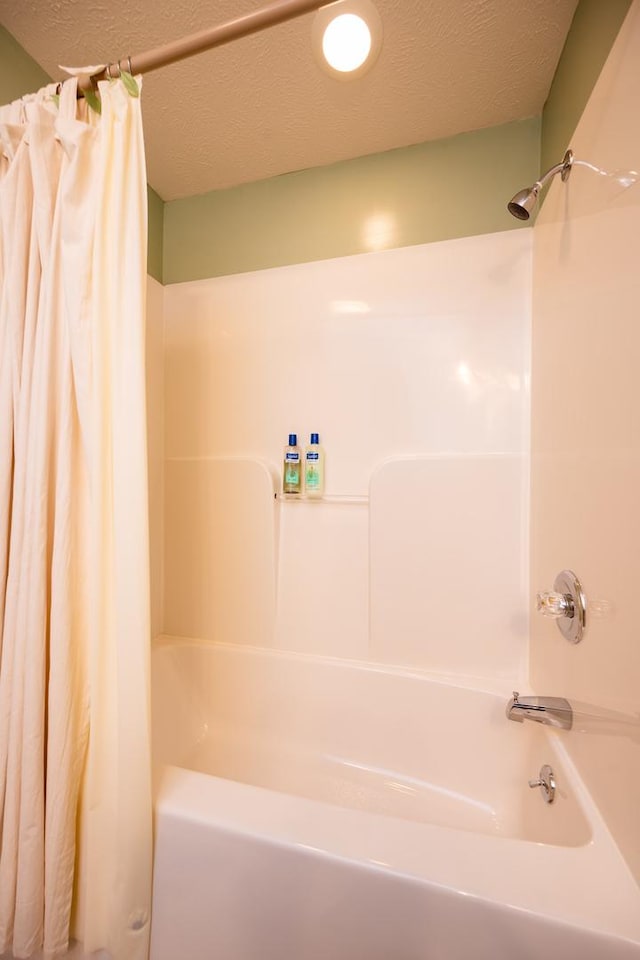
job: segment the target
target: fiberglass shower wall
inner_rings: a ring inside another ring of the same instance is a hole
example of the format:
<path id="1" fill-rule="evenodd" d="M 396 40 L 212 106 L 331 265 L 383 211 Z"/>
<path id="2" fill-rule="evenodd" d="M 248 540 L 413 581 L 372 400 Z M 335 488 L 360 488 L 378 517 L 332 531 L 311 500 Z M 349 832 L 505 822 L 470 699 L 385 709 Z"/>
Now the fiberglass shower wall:
<path id="1" fill-rule="evenodd" d="M 168 286 L 165 290 L 165 553 L 164 632 L 197 638 L 283 648 L 313 654 L 365 659 L 503 679 L 508 690 L 525 668 L 527 648 L 527 595 L 528 398 L 531 232 L 523 229 Z M 282 449 L 291 430 L 302 438 L 318 431 L 327 452 L 327 494 L 369 499 L 312 504 L 276 502 Z"/>
<path id="2" fill-rule="evenodd" d="M 637 265 L 640 224 L 640 130 L 634 121 L 640 96 L 640 4 L 635 0 L 570 142 L 577 159 L 567 184 L 554 183 L 534 228 L 532 439 L 532 591 L 550 589 L 557 572 L 570 566 L 581 579 L 588 601 L 588 629 L 580 645 L 568 645 L 552 622 L 533 616 L 531 650 L 532 681 L 537 691 L 628 714 L 629 721 L 614 734 L 574 734 L 565 743 L 635 875 L 640 878 L 640 652 L 637 621 L 640 529 L 640 399 L 638 385 L 640 278 Z"/>

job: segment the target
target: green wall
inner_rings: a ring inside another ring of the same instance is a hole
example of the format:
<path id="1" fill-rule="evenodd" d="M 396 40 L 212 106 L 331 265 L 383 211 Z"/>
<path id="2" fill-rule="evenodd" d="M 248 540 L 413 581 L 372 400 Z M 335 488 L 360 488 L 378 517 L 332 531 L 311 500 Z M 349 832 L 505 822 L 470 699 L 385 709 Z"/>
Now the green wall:
<path id="1" fill-rule="evenodd" d="M 506 201 L 519 187 L 535 179 L 538 170 L 540 119 L 535 118 L 287 175 L 165 204 L 164 283 L 171 283 L 366 252 L 377 248 L 402 246 L 520 227 L 506 211 Z"/>
<path id="2" fill-rule="evenodd" d="M 246 185 L 165 204 L 165 250 L 163 279 L 170 283 L 367 251 L 364 226 L 371 215 L 385 213 L 392 218 L 396 232 L 388 245 L 401 246 L 521 227 L 504 209 L 508 197 L 562 157 L 632 0 L 580 0 L 541 117 Z"/>
<path id="3" fill-rule="evenodd" d="M 51 78 L 26 52 L 7 30 L 0 23 L 0 106 L 26 94 L 37 90 L 51 82 Z M 148 272 L 156 279 L 162 282 L 163 239 L 163 200 L 148 186 Z"/>
<path id="4" fill-rule="evenodd" d="M 549 95 L 543 111 L 541 151 L 541 170 L 544 171 L 561 160 L 609 53 L 633 0 L 580 0 L 555 74 Z"/>
<path id="5" fill-rule="evenodd" d="M 147 189 L 148 197 L 148 237 L 147 268 L 150 275 L 159 281 L 163 283 L 163 257 L 164 235 L 164 203 L 160 196 L 148 185 Z"/>
<path id="6" fill-rule="evenodd" d="M 562 157 L 632 0 L 580 0 L 541 118 L 535 118 L 296 173 L 167 203 L 149 187 L 149 273 L 165 284 L 363 252 L 372 248 L 371 219 L 385 217 L 388 233 L 376 231 L 376 246 L 400 246 L 523 227 L 505 212 L 508 197 Z M 49 77 L 0 25 L 0 104 L 49 83 Z"/>
<path id="7" fill-rule="evenodd" d="M 37 90 L 51 82 L 51 78 L 26 52 L 0 23 L 0 104 L 11 102 L 29 92 Z"/>

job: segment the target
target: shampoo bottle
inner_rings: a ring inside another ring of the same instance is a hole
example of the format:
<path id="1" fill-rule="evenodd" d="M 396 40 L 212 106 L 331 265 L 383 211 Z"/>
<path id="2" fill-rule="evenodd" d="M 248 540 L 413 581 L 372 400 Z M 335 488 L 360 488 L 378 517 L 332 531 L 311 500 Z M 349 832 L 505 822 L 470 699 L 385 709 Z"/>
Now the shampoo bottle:
<path id="1" fill-rule="evenodd" d="M 319 435 L 313 432 L 310 436 L 310 444 L 306 447 L 305 454 L 305 492 L 307 497 L 321 497 L 324 492 L 325 469 L 324 466 L 324 451 L 319 442 Z"/>
<path id="2" fill-rule="evenodd" d="M 288 443 L 284 451 L 283 476 L 283 493 L 289 495 L 299 495 L 301 491 L 301 462 L 300 451 L 297 445 L 297 434 L 289 434 Z"/>

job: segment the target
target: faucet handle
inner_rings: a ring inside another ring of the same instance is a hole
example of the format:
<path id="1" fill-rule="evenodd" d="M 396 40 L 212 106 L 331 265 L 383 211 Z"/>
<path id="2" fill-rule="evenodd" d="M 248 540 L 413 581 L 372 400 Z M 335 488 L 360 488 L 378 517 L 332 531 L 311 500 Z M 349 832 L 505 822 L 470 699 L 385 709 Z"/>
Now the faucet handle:
<path id="1" fill-rule="evenodd" d="M 571 618 L 574 616 L 574 604 L 570 595 L 561 593 L 555 591 L 539 592 L 536 597 L 536 607 L 537 611 L 550 618 L 557 619 L 564 617 Z"/>
<path id="2" fill-rule="evenodd" d="M 573 643 L 578 643 L 582 639 L 586 626 L 586 618 L 587 602 L 580 582 L 574 573 L 569 570 L 563 570 L 557 576 L 554 582 L 552 591 L 538 593 L 536 599 L 536 610 L 547 617 L 555 620 L 560 631 L 565 638 Z"/>

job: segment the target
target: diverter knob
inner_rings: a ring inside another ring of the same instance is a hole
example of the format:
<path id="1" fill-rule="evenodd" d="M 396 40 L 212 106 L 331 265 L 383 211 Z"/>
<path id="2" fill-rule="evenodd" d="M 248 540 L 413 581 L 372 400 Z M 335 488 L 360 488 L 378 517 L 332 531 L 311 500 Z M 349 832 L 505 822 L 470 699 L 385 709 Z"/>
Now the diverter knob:
<path id="1" fill-rule="evenodd" d="M 554 774 L 550 765 L 546 764 L 540 769 L 539 778 L 527 781 L 530 788 L 534 788 L 539 787 L 546 803 L 553 803 L 556 791 L 556 784 Z"/>

